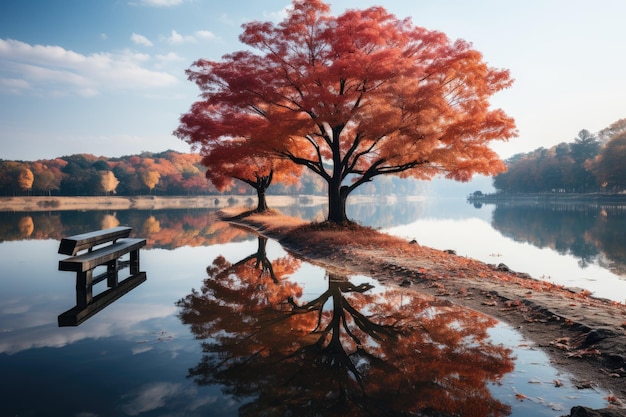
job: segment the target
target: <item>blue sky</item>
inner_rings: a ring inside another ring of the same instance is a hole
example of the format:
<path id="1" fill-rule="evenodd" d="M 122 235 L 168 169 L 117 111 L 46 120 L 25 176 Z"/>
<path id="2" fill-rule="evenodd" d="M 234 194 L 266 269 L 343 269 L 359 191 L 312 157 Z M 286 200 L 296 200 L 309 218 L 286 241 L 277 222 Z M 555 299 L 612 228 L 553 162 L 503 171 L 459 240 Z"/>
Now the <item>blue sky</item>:
<path id="1" fill-rule="evenodd" d="M 187 152 L 190 146 L 171 135 L 180 117 L 197 98 L 198 89 L 186 79 L 184 71 L 198 58 L 218 59 L 224 54 L 244 48 L 238 41 L 242 23 L 253 20 L 281 20 L 289 0 L 240 1 L 203 0 L 1 0 L 0 8 L 0 159 L 34 160 L 78 153 L 113 156 L 171 149 Z M 494 0 L 329 0 L 336 15 L 346 9 L 382 5 L 400 18 L 411 17 L 416 25 L 445 32 L 452 39 L 462 38 L 473 43 L 491 66 L 510 69 L 516 81 L 512 88 L 495 96 L 492 103 L 516 119 L 521 136 L 506 143 L 495 143 L 493 148 L 504 157 L 574 139 L 582 128 L 595 132 L 626 116 L 626 0 L 536 0 L 516 1 Z"/>

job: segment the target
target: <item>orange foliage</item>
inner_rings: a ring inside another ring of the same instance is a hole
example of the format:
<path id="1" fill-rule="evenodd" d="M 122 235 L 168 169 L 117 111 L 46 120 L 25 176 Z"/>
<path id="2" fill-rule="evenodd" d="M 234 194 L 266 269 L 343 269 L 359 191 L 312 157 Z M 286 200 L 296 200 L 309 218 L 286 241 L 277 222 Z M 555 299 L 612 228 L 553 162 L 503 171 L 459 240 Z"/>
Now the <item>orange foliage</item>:
<path id="1" fill-rule="evenodd" d="M 20 219 L 18 224 L 18 228 L 22 237 L 30 237 L 32 234 L 34 230 L 34 223 L 32 217 L 28 216 L 25 216 Z"/>
<path id="2" fill-rule="evenodd" d="M 250 142 L 240 139 L 213 144 L 210 148 L 206 146 L 202 148 L 203 157 L 201 163 L 208 168 L 206 176 L 216 187 L 220 192 L 229 189 L 234 185 L 233 179 L 237 179 L 256 188 L 259 178 L 269 177 L 273 180 L 287 184 L 297 184 L 301 168 L 296 167 L 283 158 L 277 158 L 269 154 L 260 152 L 250 147 Z"/>
<path id="3" fill-rule="evenodd" d="M 287 19 L 277 25 L 256 21 L 244 25 L 241 41 L 258 52 L 242 51 L 227 55 L 220 61 L 198 60 L 187 73 L 203 92 L 203 101 L 194 103 L 175 133 L 190 144 L 202 147 L 234 138 L 244 138 L 252 143 L 251 147 L 287 158 L 297 165 L 306 167 L 328 182 L 329 202 L 329 220 L 340 223 L 345 221 L 345 200 L 351 191 L 375 177 L 388 174 L 427 179 L 439 174 L 462 181 L 470 179 L 473 173 L 494 174 L 504 170 L 504 164 L 488 146 L 492 140 L 505 140 L 516 135 L 514 121 L 499 109 L 490 109 L 489 97 L 512 84 L 509 72 L 488 67 L 480 54 L 464 41 L 451 42 L 444 34 L 415 26 L 408 20 L 399 20 L 381 7 L 347 11 L 338 17 L 332 16 L 328 5 L 319 0 L 295 0 Z"/>
<path id="4" fill-rule="evenodd" d="M 34 179 L 34 175 L 32 171 L 28 168 L 23 168 L 20 172 L 18 177 L 18 181 L 19 187 L 23 190 L 28 190 L 32 188 L 33 183 Z"/>
<path id="5" fill-rule="evenodd" d="M 259 251 L 233 265 L 220 256 L 206 269 L 209 275 L 200 291 L 194 291 L 178 303 L 181 319 L 203 343 L 204 356 L 199 364 L 190 370 L 190 375 L 201 385 L 218 383 L 227 387 L 229 392 L 244 399 L 255 398 L 241 408 L 251 415 L 260 410 L 272 410 L 272 415 L 317 415 L 340 416 L 420 414 L 426 410 L 448 415 L 483 416 L 501 416 L 508 414 L 509 408 L 491 397 L 486 383 L 498 379 L 512 369 L 510 350 L 490 344 L 487 331 L 496 321 L 475 312 L 470 312 L 437 300 L 391 290 L 384 293 L 368 294 L 371 284 L 355 285 L 345 276 L 328 273 L 328 289 L 314 299 L 299 301 L 302 291 L 286 278 L 300 265 L 290 256 L 269 263 L 265 254 L 265 243 L 259 238 Z M 276 280 L 262 270 L 273 267 Z"/>

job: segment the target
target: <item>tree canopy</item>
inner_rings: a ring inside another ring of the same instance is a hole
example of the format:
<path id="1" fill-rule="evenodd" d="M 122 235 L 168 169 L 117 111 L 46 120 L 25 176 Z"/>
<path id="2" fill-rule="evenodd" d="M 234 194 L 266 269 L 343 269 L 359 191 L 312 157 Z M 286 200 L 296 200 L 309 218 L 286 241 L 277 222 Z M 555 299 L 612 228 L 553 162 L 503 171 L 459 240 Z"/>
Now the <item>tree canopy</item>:
<path id="1" fill-rule="evenodd" d="M 250 48 L 226 55 L 220 61 L 198 60 L 186 73 L 199 87 L 203 95 L 182 118 L 176 135 L 202 150 L 210 149 L 216 142 L 241 138 L 250 142 L 253 147 L 309 169 L 326 182 L 329 200 L 328 221 L 346 223 L 346 198 L 356 188 L 380 175 L 393 175 L 426 179 L 441 175 L 458 180 L 469 180 L 474 173 L 495 174 L 504 169 L 504 164 L 488 146 L 491 141 L 508 139 L 516 135 L 514 121 L 501 110 L 490 108 L 489 99 L 495 93 L 510 86 L 512 82 L 508 71 L 491 68 L 482 60 L 482 55 L 463 40 L 450 41 L 445 34 L 415 26 L 409 19 L 399 19 L 381 7 L 347 11 L 339 16 L 331 15 L 329 5 L 319 0 L 295 0 L 287 18 L 278 24 L 255 21 L 245 24 L 239 40 Z"/>

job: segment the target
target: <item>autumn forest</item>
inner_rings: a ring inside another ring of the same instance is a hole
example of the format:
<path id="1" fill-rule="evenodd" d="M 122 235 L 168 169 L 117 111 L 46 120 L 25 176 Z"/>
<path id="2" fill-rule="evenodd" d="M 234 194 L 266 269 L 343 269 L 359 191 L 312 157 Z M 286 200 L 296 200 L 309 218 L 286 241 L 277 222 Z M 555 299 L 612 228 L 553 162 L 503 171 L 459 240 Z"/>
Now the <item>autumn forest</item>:
<path id="1" fill-rule="evenodd" d="M 202 157 L 194 153 L 182 153 L 169 150 L 164 152 L 156 153 L 145 152 L 138 155 L 131 155 L 113 158 L 88 154 L 76 154 L 48 160 L 26 161 L 0 160 L 0 196 L 104 196 L 108 195 L 131 196 L 164 195 L 176 196 L 197 195 L 219 195 L 225 193 L 236 195 L 248 195 L 254 192 L 253 188 L 243 182 L 236 180 L 221 192 L 205 177 L 207 169 L 201 162 Z M 294 184 L 274 183 L 267 192 L 276 195 L 323 195 L 325 190 L 323 181 L 306 171 L 301 174 L 298 182 Z M 404 180 L 397 178 L 386 178 L 362 187 L 361 193 L 372 195 L 394 194 L 415 195 L 421 190 L 418 181 Z"/>

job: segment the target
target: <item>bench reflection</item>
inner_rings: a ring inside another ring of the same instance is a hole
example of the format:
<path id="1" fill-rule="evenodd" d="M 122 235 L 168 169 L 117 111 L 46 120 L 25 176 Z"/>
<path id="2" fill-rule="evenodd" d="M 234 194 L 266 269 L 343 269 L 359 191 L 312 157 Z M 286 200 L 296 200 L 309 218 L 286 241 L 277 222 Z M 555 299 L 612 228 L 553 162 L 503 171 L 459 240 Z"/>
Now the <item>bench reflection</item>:
<path id="1" fill-rule="evenodd" d="M 76 288 L 77 305 L 58 316 L 58 327 L 76 326 L 82 323 L 102 310 L 109 305 L 147 280 L 147 276 L 145 272 L 141 272 L 118 282 L 114 286 L 95 296 L 91 297 L 89 302 L 88 300 L 87 293 L 84 288 Z M 93 285 L 105 279 L 107 274 L 103 274 L 93 279 Z M 91 294 L 91 288 L 88 293 Z"/>
<path id="2" fill-rule="evenodd" d="M 59 270 L 66 271 L 74 271 L 76 275 L 76 306 L 57 317 L 59 326 L 76 326 L 95 314 L 146 280 L 146 272 L 140 272 L 139 259 L 139 248 L 146 246 L 146 239 L 129 238 L 132 228 L 128 227 L 116 227 L 108 229 L 79 234 L 62 239 L 58 250 L 60 254 L 70 255 L 70 257 L 59 261 Z M 94 298 L 93 293 L 93 286 L 106 279 L 108 289 Z M 130 270 L 130 277 L 119 281 L 119 271 L 127 266 Z M 106 272 L 99 275 L 94 275 L 94 270 L 106 268 Z M 124 256 L 129 256 L 129 260 L 121 261 Z"/>

